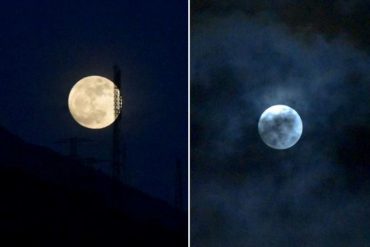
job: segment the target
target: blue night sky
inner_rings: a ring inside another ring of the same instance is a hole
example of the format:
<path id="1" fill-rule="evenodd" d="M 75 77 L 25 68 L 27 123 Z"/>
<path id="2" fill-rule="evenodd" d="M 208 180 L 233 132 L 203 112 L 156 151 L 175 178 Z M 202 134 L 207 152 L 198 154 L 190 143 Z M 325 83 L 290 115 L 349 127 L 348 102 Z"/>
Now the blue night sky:
<path id="1" fill-rule="evenodd" d="M 191 191 L 192 247 L 215 246 L 252 247 L 279 246 L 370 246 L 370 200 L 369 196 L 370 188 L 370 56 L 369 33 L 370 7 L 368 1 L 254 1 L 196 1 L 192 2 L 191 53 Z M 303 121 L 303 134 L 296 146 L 284 151 L 277 151 L 266 146 L 259 137 L 257 127 L 259 117 L 266 108 L 276 104 L 286 104 L 297 110 Z"/>
<path id="2" fill-rule="evenodd" d="M 122 123 L 123 139 L 127 148 L 126 171 L 125 175 L 127 183 L 154 196 L 166 200 L 173 205 L 175 190 L 175 160 L 179 158 L 182 164 L 183 188 L 186 190 L 187 164 L 187 1 L 6 1 L 1 4 L 0 29 L 0 81 L 0 124 L 26 141 L 31 143 L 48 147 L 63 153 L 68 153 L 67 148 L 55 143 L 58 139 L 76 136 L 91 139 L 95 142 L 81 146 L 80 155 L 109 160 L 112 128 L 96 131 L 83 128 L 74 121 L 69 113 L 67 102 L 69 91 L 78 80 L 87 75 L 100 75 L 113 79 L 113 64 L 120 65 L 122 73 L 122 92 L 124 100 Z M 108 163 L 98 165 L 100 169 L 107 170 Z"/>

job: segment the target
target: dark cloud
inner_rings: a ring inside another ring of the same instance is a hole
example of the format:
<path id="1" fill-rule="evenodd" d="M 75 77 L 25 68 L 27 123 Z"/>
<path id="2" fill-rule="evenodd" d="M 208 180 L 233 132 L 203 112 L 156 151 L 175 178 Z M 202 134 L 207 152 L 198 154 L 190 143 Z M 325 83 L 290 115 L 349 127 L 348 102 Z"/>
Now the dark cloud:
<path id="1" fill-rule="evenodd" d="M 370 31 L 367 27 L 370 23 L 370 2 L 365 0 L 355 0 L 351 1 L 337 0 L 324 1 L 314 0 L 287 0 L 269 1 L 265 0 L 253 1 L 243 1 L 239 0 L 223 1 L 201 0 L 192 0 L 192 20 L 193 26 L 200 22 L 205 22 L 204 15 L 213 16 L 227 16 L 232 15 L 237 11 L 249 18 L 259 18 L 271 23 L 278 21 L 283 23 L 289 27 L 289 29 L 297 35 L 308 37 L 313 33 L 321 33 L 326 39 L 331 39 L 339 35 L 343 35 L 349 40 L 353 42 L 356 46 L 370 51 L 370 45 L 369 41 L 370 35 Z"/>
<path id="2" fill-rule="evenodd" d="M 311 31 L 309 41 L 301 38 L 304 32 L 293 33 L 291 26 L 281 19 L 267 21 L 259 15 L 247 15 L 240 9 L 236 11 L 233 5 L 238 6 L 237 1 L 226 4 L 219 2 L 214 4 L 204 1 L 193 7 L 193 21 L 191 57 L 192 108 L 192 164 L 191 168 L 192 196 L 192 246 L 199 246 L 365 246 L 370 243 L 368 218 L 370 201 L 365 194 L 370 191 L 367 182 L 370 161 L 368 144 L 370 112 L 370 74 L 370 56 L 340 32 L 328 39 L 327 32 Z M 258 134 L 257 125 L 260 115 L 265 109 L 274 104 L 286 104 L 297 110 L 303 121 L 303 135 L 297 145 L 285 151 L 273 150 L 264 145 Z M 321 8 L 321 4 L 315 3 L 312 8 Z M 276 13 L 279 8 L 277 1 Z"/>

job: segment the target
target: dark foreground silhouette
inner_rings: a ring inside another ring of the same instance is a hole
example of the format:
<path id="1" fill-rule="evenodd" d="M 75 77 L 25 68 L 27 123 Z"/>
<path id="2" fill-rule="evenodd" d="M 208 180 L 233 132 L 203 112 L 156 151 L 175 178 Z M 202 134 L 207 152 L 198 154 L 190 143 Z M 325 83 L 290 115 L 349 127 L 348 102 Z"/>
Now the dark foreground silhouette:
<path id="1" fill-rule="evenodd" d="M 85 166 L 79 162 L 60 155 L 48 149 L 25 143 L 20 139 L 1 128 L 0 130 L 0 246 L 181 246 L 187 246 L 187 217 L 185 213 L 177 211 L 164 202 L 157 200 L 129 187 L 121 185 L 114 185 L 109 177 Z"/>

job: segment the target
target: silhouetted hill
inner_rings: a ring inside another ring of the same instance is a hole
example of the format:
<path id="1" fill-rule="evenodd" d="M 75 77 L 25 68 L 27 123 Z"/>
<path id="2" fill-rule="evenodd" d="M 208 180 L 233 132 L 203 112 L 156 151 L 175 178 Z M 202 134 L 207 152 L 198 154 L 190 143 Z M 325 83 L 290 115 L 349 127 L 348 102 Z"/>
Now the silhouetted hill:
<path id="1" fill-rule="evenodd" d="M 10 241 L 11 246 L 19 246 L 21 242 L 36 246 L 187 246 L 187 216 L 171 207 L 167 204 L 132 188 L 122 185 L 114 186 L 116 192 L 112 194 L 113 183 L 109 177 L 83 165 L 79 162 L 63 156 L 46 148 L 28 144 L 4 129 L 0 127 L 0 194 L 1 198 L 0 209 L 0 245 L 4 247 L 6 242 Z"/>

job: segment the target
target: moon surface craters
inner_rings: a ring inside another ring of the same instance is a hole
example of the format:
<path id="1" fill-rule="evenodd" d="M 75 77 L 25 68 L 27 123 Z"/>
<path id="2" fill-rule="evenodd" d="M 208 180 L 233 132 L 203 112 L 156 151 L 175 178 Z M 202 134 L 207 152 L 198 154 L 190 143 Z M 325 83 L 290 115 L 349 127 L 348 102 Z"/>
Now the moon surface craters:
<path id="1" fill-rule="evenodd" d="M 301 136 L 303 130 L 303 126 L 302 121 L 300 117 L 296 111 L 288 106 L 284 105 L 274 105 L 263 112 L 260 118 L 258 125 L 258 130 L 262 140 L 267 145 L 272 148 L 277 149 L 287 149 L 293 146 L 297 143 Z"/>
<path id="2" fill-rule="evenodd" d="M 99 76 L 88 76 L 77 82 L 71 90 L 69 96 L 68 103 L 71 114 L 76 121 L 82 126 L 93 129 L 98 129 L 106 127 L 113 123 L 116 118 L 114 111 L 114 93 L 117 89 L 113 82 L 112 82 L 106 78 Z"/>

